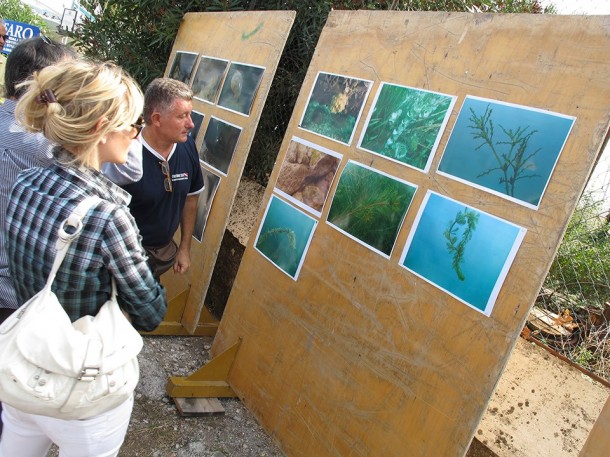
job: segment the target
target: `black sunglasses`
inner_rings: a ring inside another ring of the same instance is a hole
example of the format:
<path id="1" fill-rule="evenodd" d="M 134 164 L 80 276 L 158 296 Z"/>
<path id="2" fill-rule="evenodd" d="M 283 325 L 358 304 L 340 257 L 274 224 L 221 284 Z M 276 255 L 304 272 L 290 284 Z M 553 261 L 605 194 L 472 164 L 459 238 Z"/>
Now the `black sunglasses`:
<path id="1" fill-rule="evenodd" d="M 0 35 L 1 36 L 2 36 L 3 40 L 6 41 L 9 39 L 9 35 L 5 34 L 5 35 Z"/>
<path id="2" fill-rule="evenodd" d="M 140 115 L 136 121 L 136 122 L 131 124 L 131 127 L 135 129 L 136 132 L 132 139 L 134 139 L 138 136 L 144 127 L 144 120 L 142 115 Z"/>

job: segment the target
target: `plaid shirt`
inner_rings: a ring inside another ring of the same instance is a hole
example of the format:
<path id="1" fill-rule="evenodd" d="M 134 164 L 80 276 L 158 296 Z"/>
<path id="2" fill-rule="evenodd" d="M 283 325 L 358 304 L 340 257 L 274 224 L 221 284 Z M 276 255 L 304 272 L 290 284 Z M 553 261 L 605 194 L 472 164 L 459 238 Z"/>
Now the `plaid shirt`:
<path id="1" fill-rule="evenodd" d="M 24 303 L 44 287 L 55 257 L 55 243 L 59 226 L 85 196 L 96 195 L 104 199 L 83 218 L 83 232 L 72 244 L 56 276 L 53 287 L 59 301 L 73 321 L 85 315 L 96 315 L 101 306 L 109 299 L 111 291 L 111 277 L 115 278 L 119 305 L 129 314 L 135 329 L 151 332 L 162 320 L 167 310 L 164 289 L 155 281 L 147 264 L 135 222 L 128 209 L 129 195 L 98 172 L 84 167 L 77 168 L 63 164 L 66 153 L 58 155 L 59 160 L 49 167 L 29 169 L 20 174 L 12 191 L 6 215 L 6 243 L 10 271 L 19 301 Z"/>

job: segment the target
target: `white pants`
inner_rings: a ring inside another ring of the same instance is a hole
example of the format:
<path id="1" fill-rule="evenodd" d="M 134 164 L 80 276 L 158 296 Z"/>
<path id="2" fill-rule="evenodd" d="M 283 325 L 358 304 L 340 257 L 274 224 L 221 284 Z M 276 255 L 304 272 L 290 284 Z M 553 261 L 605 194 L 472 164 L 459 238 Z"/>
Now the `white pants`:
<path id="1" fill-rule="evenodd" d="M 133 396 L 130 399 L 112 410 L 89 419 L 81 420 L 66 420 L 25 413 L 3 403 L 2 416 L 3 428 L 0 440 L 0 457 L 45 457 L 53 442 L 59 447 L 59 457 L 110 457 L 117 456 L 126 434 L 133 407 Z"/>

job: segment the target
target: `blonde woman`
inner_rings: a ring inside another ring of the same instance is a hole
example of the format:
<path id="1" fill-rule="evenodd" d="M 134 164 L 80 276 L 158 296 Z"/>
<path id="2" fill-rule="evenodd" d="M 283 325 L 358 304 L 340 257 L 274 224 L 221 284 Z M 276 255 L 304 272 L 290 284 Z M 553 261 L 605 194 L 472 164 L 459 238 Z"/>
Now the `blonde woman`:
<path id="1" fill-rule="evenodd" d="M 143 96 L 135 82 L 116 65 L 70 61 L 45 68 L 23 84 L 28 88 L 16 106 L 16 116 L 30 131 L 41 132 L 58 146 L 54 151 L 54 162 L 50 167 L 29 169 L 20 174 L 11 193 L 6 216 L 6 237 L 9 266 L 19 300 L 22 304 L 42 289 L 51 268 L 55 253 L 55 242 L 59 225 L 86 196 L 97 195 L 103 199 L 83 220 L 84 228 L 77 242 L 73 243 L 57 274 L 53 289 L 72 321 L 86 315 L 95 315 L 111 294 L 111 278 L 115 279 L 119 303 L 137 330 L 152 331 L 163 319 L 166 309 L 164 289 L 154 280 L 146 261 L 135 222 L 128 210 L 129 195 L 101 174 L 100 169 L 103 163 L 124 163 L 129 146 L 142 127 L 138 117 L 143 108 Z M 116 456 L 124 439 L 133 405 L 133 398 L 118 407 L 93 418 L 70 421 L 28 414 L 4 404 L 2 416 L 4 427 L 0 441 L 0 456 L 45 457 L 52 442 L 58 445 L 61 457 L 84 456 Z"/>

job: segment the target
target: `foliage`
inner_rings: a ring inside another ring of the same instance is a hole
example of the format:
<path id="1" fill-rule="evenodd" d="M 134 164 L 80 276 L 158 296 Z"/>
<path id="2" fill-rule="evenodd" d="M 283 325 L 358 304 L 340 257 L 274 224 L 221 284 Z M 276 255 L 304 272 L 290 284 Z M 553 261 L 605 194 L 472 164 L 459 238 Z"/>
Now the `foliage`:
<path id="1" fill-rule="evenodd" d="M 487 106 L 485 111 L 481 116 L 477 116 L 474 110 L 470 107 L 471 115 L 469 119 L 473 124 L 468 127 L 473 131 L 472 138 L 482 140 L 481 144 L 474 149 L 479 150 L 489 149 L 496 161 L 497 167 L 492 168 L 477 176 L 480 177 L 498 171 L 502 174 L 498 181 L 505 186 L 505 193 L 514 197 L 515 187 L 518 180 L 540 177 L 539 175 L 529 172 L 530 166 L 530 161 L 542 148 L 532 151 L 528 151 L 528 143 L 537 130 L 528 130 L 529 127 L 518 127 L 514 130 L 505 128 L 499 125 L 506 138 L 504 141 L 495 139 L 494 123 L 491 117 L 494 110 Z"/>
<path id="2" fill-rule="evenodd" d="M 265 186 L 275 160 L 321 31 L 331 9 L 342 9 L 450 11 L 518 12 L 538 13 L 554 11 L 548 10 L 544 11 L 538 0 L 401 0 L 372 1 L 366 0 L 138 0 L 82 0 L 82 5 L 93 14 L 94 20 L 86 20 L 71 36 L 87 56 L 98 59 L 114 61 L 126 68 L 144 88 L 153 78 L 163 75 L 183 15 L 188 12 L 255 10 L 294 10 L 297 14 L 277 69 L 266 103 L 268 108 L 263 111 L 246 165 L 246 173 Z"/>
<path id="3" fill-rule="evenodd" d="M 42 33 L 47 34 L 49 33 L 48 27 L 44 20 L 28 5 L 18 0 L 2 0 L 0 3 L 0 18 L 30 24 L 39 27 Z"/>
<path id="4" fill-rule="evenodd" d="M 452 265 L 460 281 L 464 281 L 465 277 L 459 265 L 463 262 L 466 245 L 471 239 L 479 220 L 480 214 L 465 207 L 463 212 L 459 211 L 443 233 L 444 236 L 447 240 L 446 246 L 449 253 L 453 255 Z"/>
<path id="5" fill-rule="evenodd" d="M 603 201 L 596 200 L 586 194 L 581 200 L 575 212 L 569 222 L 565 235 L 550 269 L 546 284 L 550 288 L 559 289 L 565 294 L 579 298 L 573 301 L 583 307 L 587 306 L 600 307 L 610 296 L 610 226 L 605 218 L 601 217 L 603 210 Z"/>

